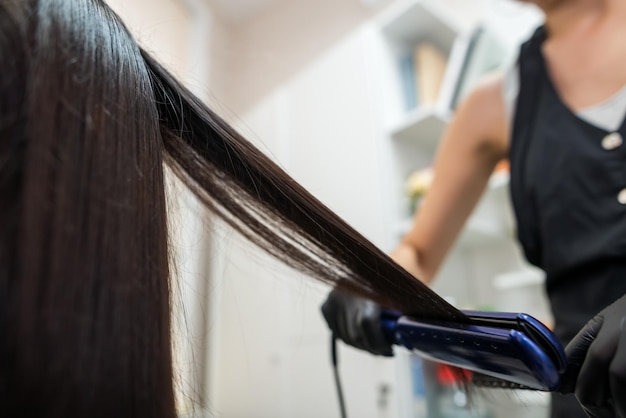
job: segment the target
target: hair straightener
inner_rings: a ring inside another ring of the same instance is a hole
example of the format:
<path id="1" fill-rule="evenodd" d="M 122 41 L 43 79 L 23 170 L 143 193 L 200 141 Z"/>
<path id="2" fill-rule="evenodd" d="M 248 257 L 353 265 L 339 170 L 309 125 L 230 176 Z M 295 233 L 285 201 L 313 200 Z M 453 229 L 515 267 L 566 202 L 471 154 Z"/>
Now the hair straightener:
<path id="1" fill-rule="evenodd" d="M 509 388 L 520 388 L 544 391 L 556 391 L 562 386 L 567 366 L 567 361 L 563 348 L 553 333 L 538 320 L 529 315 L 522 313 L 464 311 L 471 320 L 465 324 L 420 321 L 389 311 L 385 311 L 381 320 L 383 328 L 388 336 L 395 344 L 403 346 L 425 359 L 472 371 L 472 383 L 482 386 Z"/>

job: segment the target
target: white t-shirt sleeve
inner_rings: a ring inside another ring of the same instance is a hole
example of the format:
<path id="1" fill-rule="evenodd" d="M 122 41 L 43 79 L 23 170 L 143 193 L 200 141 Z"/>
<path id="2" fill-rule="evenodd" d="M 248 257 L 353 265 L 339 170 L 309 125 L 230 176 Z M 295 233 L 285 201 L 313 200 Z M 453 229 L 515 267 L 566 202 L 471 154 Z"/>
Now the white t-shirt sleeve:
<path id="1" fill-rule="evenodd" d="M 578 117 L 594 125 L 609 131 L 615 131 L 620 127 L 626 115 L 626 85 L 622 89 L 606 100 L 602 102 L 579 110 L 575 113 Z M 512 130 L 516 109 L 517 101 L 520 89 L 520 79 L 519 66 L 516 60 L 507 66 L 506 65 L 503 79 L 502 94 L 506 117 Z"/>

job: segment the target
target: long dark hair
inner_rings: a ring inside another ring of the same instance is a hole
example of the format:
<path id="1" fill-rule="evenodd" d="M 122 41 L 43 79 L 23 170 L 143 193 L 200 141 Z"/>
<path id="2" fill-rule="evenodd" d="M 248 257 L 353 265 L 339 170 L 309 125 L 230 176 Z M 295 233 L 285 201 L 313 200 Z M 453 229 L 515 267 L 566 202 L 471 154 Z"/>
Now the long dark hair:
<path id="1" fill-rule="evenodd" d="M 462 321 L 466 317 L 406 272 L 323 205 L 197 99 L 136 44 L 117 16 L 100 0 L 26 0 L 0 2 L 0 328 L 0 416 L 64 417 L 175 417 L 171 359 L 168 252 L 163 170 L 166 163 L 206 206 L 250 240 L 289 265 L 327 283 L 355 292 L 419 317 Z"/>

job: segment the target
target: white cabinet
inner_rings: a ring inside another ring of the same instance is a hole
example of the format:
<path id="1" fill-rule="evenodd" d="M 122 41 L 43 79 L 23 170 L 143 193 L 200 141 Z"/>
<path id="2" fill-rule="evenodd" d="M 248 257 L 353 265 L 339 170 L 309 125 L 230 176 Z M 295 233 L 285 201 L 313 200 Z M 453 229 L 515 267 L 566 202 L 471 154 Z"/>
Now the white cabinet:
<path id="1" fill-rule="evenodd" d="M 511 19 L 511 15 L 501 17 L 492 7 L 502 7 L 495 2 L 465 2 L 415 0 L 399 2 L 378 20 L 378 38 L 372 47 L 378 59 L 376 65 L 379 111 L 382 127 L 380 136 L 384 189 L 387 239 L 385 245 L 391 250 L 412 225 L 412 215 L 405 185 L 410 172 L 431 166 L 440 139 L 454 114 L 454 108 L 486 71 L 504 67 L 515 56 L 523 35 L 514 40 L 500 36 L 502 21 L 492 26 L 489 19 Z M 509 181 L 508 172 L 496 172 L 490 180 L 486 192 L 474 211 L 433 285 L 434 290 L 461 308 L 525 311 L 549 322 L 550 315 L 543 288 L 542 272 L 530 269 L 524 261 L 516 241 L 514 220 L 508 191 Z M 406 91 L 414 86 L 407 82 L 406 56 L 424 41 L 433 45 L 448 59 L 437 101 L 411 106 L 413 101 Z M 407 391 L 401 397 L 401 417 L 425 417 L 424 405 L 417 405 L 411 393 Z M 404 354 L 397 357 L 399 388 L 411 385 L 409 373 L 411 358 Z M 526 15 L 516 26 L 517 33 L 527 34 L 537 22 L 536 15 Z M 450 6 L 473 3 L 475 15 L 470 16 Z M 530 416 L 541 416 L 546 414 L 545 401 L 537 410 L 533 409 Z M 499 409 L 491 406 L 491 416 L 506 416 Z M 514 404 L 507 412 L 516 415 Z"/>
<path id="2" fill-rule="evenodd" d="M 486 72 L 505 66 L 516 53 L 521 36 L 515 41 L 501 38 L 499 32 L 502 22 L 492 26 L 489 20 L 509 18 L 493 11 L 494 2 L 472 2 L 474 15 L 468 15 L 469 10 L 457 10 L 462 2 L 419 0 L 399 2 L 377 20 L 379 39 L 372 46 L 378 59 L 376 67 L 379 108 L 382 127 L 380 135 L 384 200 L 386 204 L 387 232 L 386 247 L 392 248 L 412 224 L 412 215 L 405 186 L 406 180 L 411 172 L 431 166 L 440 139 L 454 113 L 455 105 Z M 514 221 L 508 191 L 508 172 L 498 172 L 493 175 L 485 193 L 469 220 L 445 265 L 434 284 L 434 288 L 444 296 L 449 296 L 461 307 L 485 308 L 496 307 L 499 289 L 493 282 L 496 277 L 507 272 L 522 270 L 526 268 L 516 244 Z M 407 82 L 403 59 L 422 43 L 431 43 L 448 59 L 437 100 L 424 106 L 417 101 L 418 106 L 408 109 L 406 99 Z M 536 24 L 535 16 L 523 20 L 529 28 Z M 480 293 L 468 291 L 464 281 L 469 282 L 474 289 L 480 289 Z M 527 33 L 530 29 L 525 30 L 516 29 L 520 33 Z"/>

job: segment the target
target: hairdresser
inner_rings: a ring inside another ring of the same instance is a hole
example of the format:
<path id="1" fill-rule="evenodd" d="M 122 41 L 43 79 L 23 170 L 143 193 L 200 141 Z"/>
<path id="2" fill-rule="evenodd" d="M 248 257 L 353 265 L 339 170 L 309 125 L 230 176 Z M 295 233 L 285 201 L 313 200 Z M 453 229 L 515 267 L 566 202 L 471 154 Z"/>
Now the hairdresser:
<path id="1" fill-rule="evenodd" d="M 565 346 L 571 361 L 574 355 L 585 358 L 576 383 L 575 396 L 555 394 L 552 399 L 551 417 L 591 417 L 626 416 L 626 308 L 626 246 L 626 122 L 626 3 L 622 0 L 532 0 L 545 14 L 545 22 L 522 47 L 516 65 L 503 73 L 486 79 L 463 101 L 443 138 L 435 163 L 434 183 L 416 216 L 411 230 L 392 253 L 392 258 L 416 277 L 427 283 L 431 282 L 485 188 L 496 162 L 509 157 L 511 166 L 511 194 L 518 227 L 518 238 L 528 261 L 546 272 L 546 286 L 555 320 L 555 333 Z M 380 309 L 375 303 L 332 292 L 322 309 L 331 329 L 347 343 L 379 355 L 391 355 L 391 347 L 375 324 Z"/>

